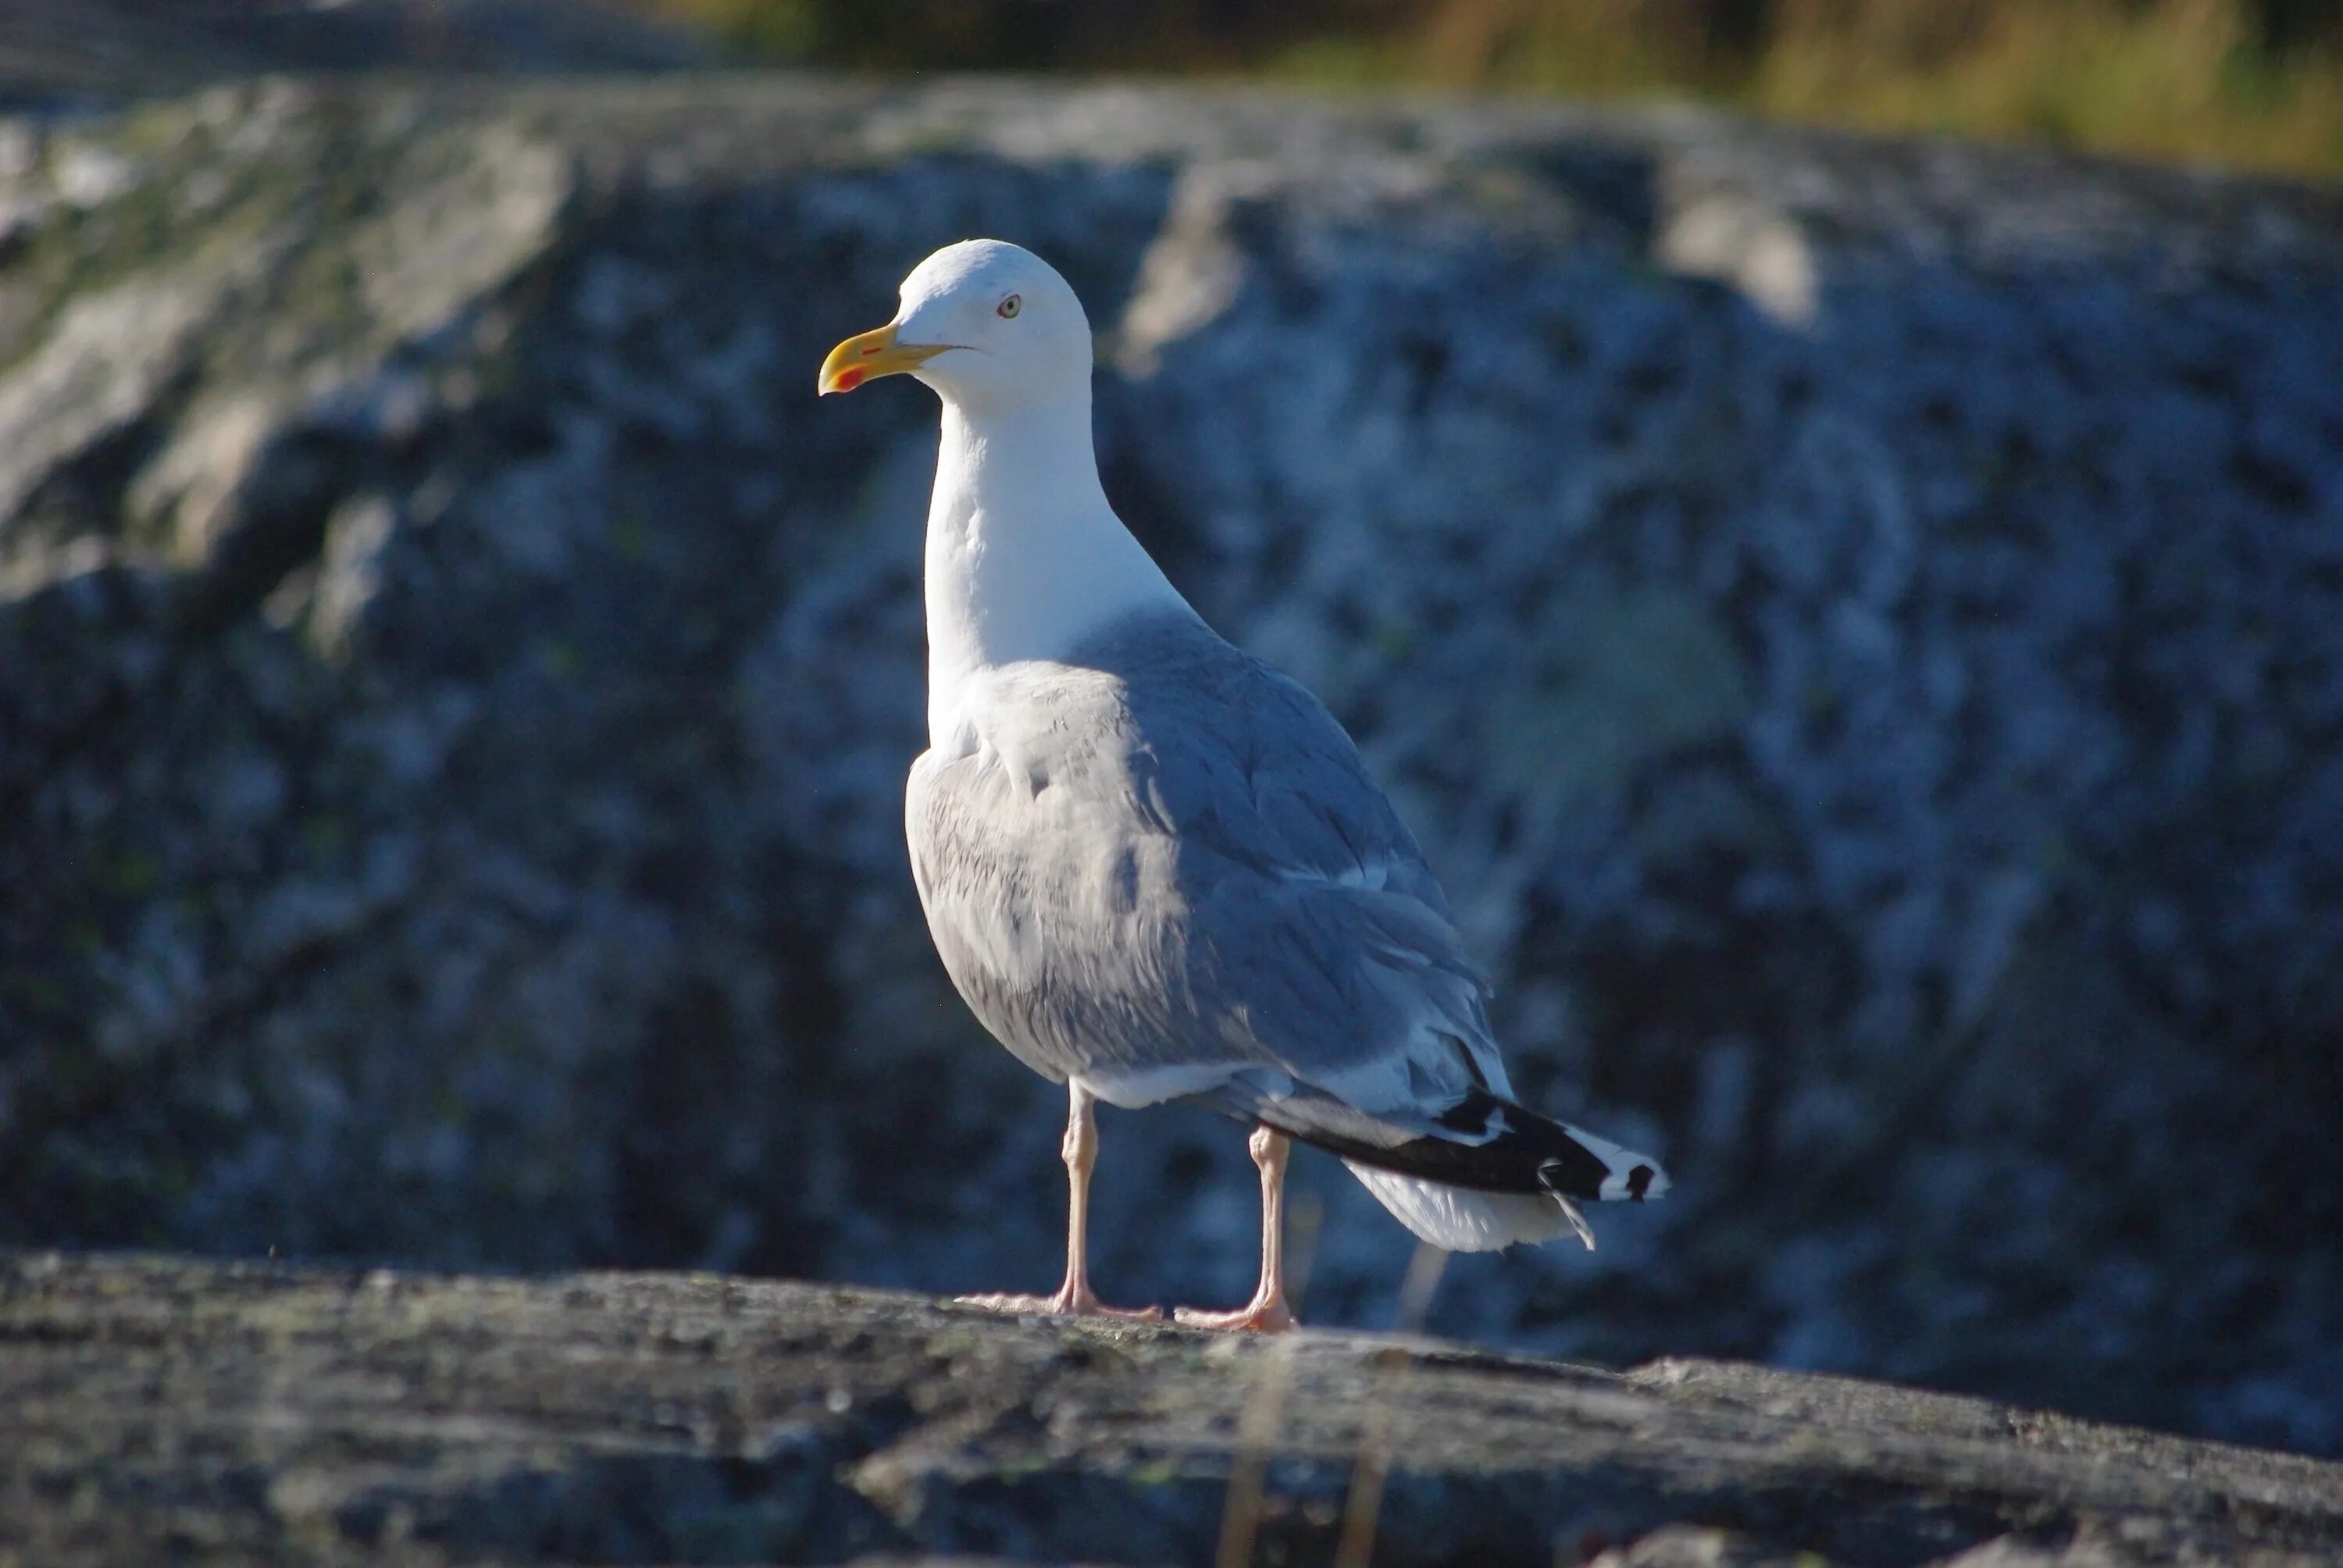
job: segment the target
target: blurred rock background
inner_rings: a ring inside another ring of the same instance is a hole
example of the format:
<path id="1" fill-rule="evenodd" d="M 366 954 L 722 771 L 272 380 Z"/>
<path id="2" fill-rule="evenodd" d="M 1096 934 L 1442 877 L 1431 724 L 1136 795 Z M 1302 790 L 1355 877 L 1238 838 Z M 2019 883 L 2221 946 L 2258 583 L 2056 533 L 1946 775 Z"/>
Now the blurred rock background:
<path id="1" fill-rule="evenodd" d="M 1060 1098 L 979 1034 L 934 964 L 902 859 L 899 789 L 924 715 L 916 572 L 935 410 L 909 385 L 815 405 L 812 369 L 831 341 L 887 317 L 900 276 L 940 242 L 992 233 L 1056 259 L 1101 327 L 1101 432 L 1110 494 L 1208 616 L 1326 696 L 1416 824 L 1502 988 L 1499 1019 L 1529 1099 L 1663 1153 L 1680 1184 L 1665 1205 L 1595 1216 L 1603 1250 L 1458 1260 L 1433 1326 L 1497 1344 L 1618 1360 L 1682 1351 L 1863 1372 L 2288 1447 L 2343 1450 L 2343 200 L 2332 188 L 1943 142 L 1868 140 L 1688 109 L 1024 79 L 881 80 L 689 69 L 759 45 L 820 63 L 882 64 L 840 7 L 774 5 L 692 35 L 666 17 L 555 5 L 19 5 L 0 25 L 0 1240 L 497 1266 L 677 1265 L 953 1289 L 1041 1286 L 1058 1266 Z M 1108 1119 L 1097 1237 L 1111 1295 L 1233 1302 L 1250 1284 L 1255 1200 L 1238 1129 L 1172 1110 Z M 1133 9 L 1248 62 L 1342 58 L 1374 83 L 1416 32 L 1490 21 L 1493 80 L 1555 8 L 1318 6 L 1315 44 L 1246 6 Z M 1307 1314 L 1384 1322 L 1409 1242 L 1328 1161 L 1296 1172 L 1320 1201 Z M 1111 60 L 1062 5 L 908 8 L 915 65 L 1011 61 L 1071 71 Z M 2278 27 L 2296 9 L 2109 9 Z M 2271 81 L 2328 69 L 2317 41 L 2271 55 Z"/>
<path id="2" fill-rule="evenodd" d="M 702 22 L 719 38 L 760 57 L 879 71 L 902 68 L 1244 72 L 1358 90 L 1421 85 L 1624 97 L 1663 93 L 1777 116 L 1867 129 L 1946 133 L 2336 176 L 2343 171 L 2343 10 L 2328 0 L 1150 0 L 1108 5 L 1051 0 L 638 0 L 653 13 Z"/>

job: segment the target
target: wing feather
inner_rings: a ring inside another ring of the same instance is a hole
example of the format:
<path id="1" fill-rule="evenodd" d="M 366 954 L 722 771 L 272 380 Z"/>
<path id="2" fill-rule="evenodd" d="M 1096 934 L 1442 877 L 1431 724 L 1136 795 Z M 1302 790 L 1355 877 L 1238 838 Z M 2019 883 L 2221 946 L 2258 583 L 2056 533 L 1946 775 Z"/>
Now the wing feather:
<path id="1" fill-rule="evenodd" d="M 1070 663 L 1009 666 L 975 689 L 964 745 L 915 764 L 905 804 L 915 875 L 946 969 L 978 1015 L 1019 1057 L 1051 1079 L 1079 1078 L 1108 1100 L 1130 1102 L 1281 1081 L 1393 1123 L 1385 1136 L 1430 1135 L 1440 1114 L 1474 1090 L 1508 1092 L 1486 1016 L 1487 981 L 1464 954 L 1429 865 L 1339 724 L 1308 691 L 1183 618 L 1163 618 L 1111 632 Z"/>

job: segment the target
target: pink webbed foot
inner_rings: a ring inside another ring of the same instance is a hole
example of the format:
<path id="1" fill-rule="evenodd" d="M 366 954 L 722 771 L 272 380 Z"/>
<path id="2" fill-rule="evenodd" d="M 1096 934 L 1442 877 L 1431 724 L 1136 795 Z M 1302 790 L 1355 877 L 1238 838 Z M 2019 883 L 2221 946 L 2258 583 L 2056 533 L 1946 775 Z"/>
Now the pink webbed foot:
<path id="1" fill-rule="evenodd" d="M 1176 1308 L 1173 1314 L 1175 1322 L 1186 1326 L 1221 1331 L 1266 1333 L 1288 1332 L 1299 1326 L 1282 1297 L 1265 1302 L 1259 1300 L 1234 1311 L 1219 1312 L 1186 1307 Z"/>
<path id="2" fill-rule="evenodd" d="M 1248 1305 L 1232 1312 L 1215 1312 L 1185 1307 L 1174 1310 L 1174 1321 L 1187 1326 L 1222 1331 L 1264 1333 L 1287 1332 L 1298 1326 L 1285 1301 L 1283 1258 L 1282 1189 L 1289 1145 L 1287 1137 L 1266 1124 L 1255 1127 L 1248 1146 L 1260 1171 L 1262 1194 L 1262 1270 L 1257 1292 Z"/>
<path id="3" fill-rule="evenodd" d="M 1061 1291 L 1048 1296 L 1005 1293 L 973 1294 L 955 1298 L 954 1304 L 1002 1313 L 1016 1314 L 1097 1317 L 1138 1322 L 1161 1322 L 1163 1314 L 1158 1306 L 1130 1309 L 1107 1306 L 1089 1291 Z"/>

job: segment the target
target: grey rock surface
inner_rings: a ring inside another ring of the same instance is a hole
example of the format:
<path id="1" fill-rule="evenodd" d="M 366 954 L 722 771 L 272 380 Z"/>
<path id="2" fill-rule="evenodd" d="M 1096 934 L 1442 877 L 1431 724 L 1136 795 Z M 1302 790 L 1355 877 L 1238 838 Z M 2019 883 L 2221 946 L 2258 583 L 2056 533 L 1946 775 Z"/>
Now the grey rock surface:
<path id="1" fill-rule="evenodd" d="M 1843 1378 L 1677 1359 L 1622 1372 L 1494 1356 L 1441 1342 L 1306 1331 L 1274 1342 L 1168 1328 L 1006 1319 L 891 1293 L 701 1275 L 589 1274 L 523 1281 L 21 1253 L 0 1259 L 0 1550 L 22 1562 L 1078 1562 L 1131 1564 L 1334 1562 L 1346 1533 L 1366 1533 L 1380 1564 L 1599 1563 L 1604 1568 L 1850 1563 L 2113 1568 L 2169 1562 L 2309 1565 L 2343 1552 L 2343 1465 L 2117 1428 Z"/>
<path id="2" fill-rule="evenodd" d="M 1057 1266 L 1059 1100 L 977 1033 L 932 960 L 902 859 L 900 781 L 923 735 L 917 560 L 935 411 L 900 382 L 816 406 L 812 369 L 830 342 L 887 317 L 900 275 L 940 242 L 992 233 L 1055 258 L 1101 325 L 1101 432 L 1110 494 L 1214 623 L 1323 694 L 1419 829 L 1500 990 L 1498 1021 L 1530 1100 L 1664 1156 L 1679 1183 L 1664 1205 L 1594 1216 L 1603 1249 L 1459 1261 L 1433 1324 L 1509 1350 L 1625 1362 L 1693 1352 L 1886 1376 L 2289 1448 L 2343 1449 L 2343 201 L 2329 193 L 1967 147 L 1854 141 L 1694 116 L 1431 101 L 1380 106 L 1240 91 L 671 76 L 616 83 L 258 83 L 91 118 L 0 120 L 0 1238 L 474 1266 L 679 1265 L 947 1290 L 1039 1287 Z M 1110 1296 L 1233 1302 L 1250 1285 L 1254 1190 L 1237 1128 L 1177 1109 L 1105 1121 L 1096 1244 Z M 1384 1323 L 1408 1241 L 1336 1168 L 1302 1160 L 1313 1322 Z"/>

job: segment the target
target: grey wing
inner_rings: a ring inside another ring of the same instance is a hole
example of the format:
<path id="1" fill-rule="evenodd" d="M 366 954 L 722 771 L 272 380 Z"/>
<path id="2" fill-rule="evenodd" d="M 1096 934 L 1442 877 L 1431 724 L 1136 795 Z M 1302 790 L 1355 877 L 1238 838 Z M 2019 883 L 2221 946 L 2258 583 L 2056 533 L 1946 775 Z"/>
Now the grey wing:
<path id="1" fill-rule="evenodd" d="M 981 718 L 987 746 L 962 758 L 921 759 L 906 799 L 914 866 L 937 943 L 957 986 L 994 1034 L 1036 1070 L 1126 1105 L 1188 1095 L 1242 1116 L 1274 1107 L 1353 1143 L 1389 1145 L 1430 1133 L 1440 1114 L 1474 1092 L 1509 1093 L 1485 1012 L 1486 981 L 1465 956 L 1423 854 L 1333 718 L 1304 689 L 1196 627 L 1167 628 L 1098 650 L 1080 668 L 1014 672 L 990 688 Z"/>

